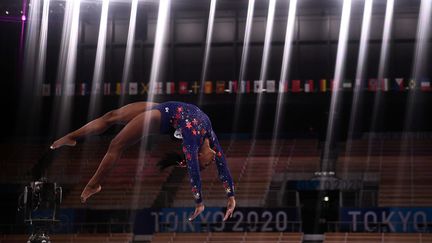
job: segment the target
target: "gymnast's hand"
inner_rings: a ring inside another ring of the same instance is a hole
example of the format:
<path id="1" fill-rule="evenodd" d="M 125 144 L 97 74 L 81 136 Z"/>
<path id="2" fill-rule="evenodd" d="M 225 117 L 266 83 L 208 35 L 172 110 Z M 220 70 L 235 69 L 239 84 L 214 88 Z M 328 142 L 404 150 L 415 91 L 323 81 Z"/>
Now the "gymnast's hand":
<path id="1" fill-rule="evenodd" d="M 81 202 L 83 203 L 87 202 L 85 201 L 94 194 L 95 194 L 101 191 L 101 185 L 95 186 L 91 186 L 88 184 L 87 184 L 83 191 L 81 195 Z"/>
<path id="2" fill-rule="evenodd" d="M 227 207 L 227 208 L 223 221 L 225 221 L 229 218 L 231 218 L 236 205 L 235 199 L 234 196 L 232 196 L 228 198 Z"/>
<path id="3" fill-rule="evenodd" d="M 76 141 L 68 136 L 68 135 L 65 136 L 55 141 L 50 147 L 53 150 L 65 145 L 70 146 L 74 146 L 76 145 Z"/>
<path id="4" fill-rule="evenodd" d="M 204 211 L 205 207 L 203 203 L 198 203 L 200 204 L 196 204 L 195 210 L 193 214 L 190 216 L 188 220 L 191 221 L 192 221 L 200 214 Z"/>

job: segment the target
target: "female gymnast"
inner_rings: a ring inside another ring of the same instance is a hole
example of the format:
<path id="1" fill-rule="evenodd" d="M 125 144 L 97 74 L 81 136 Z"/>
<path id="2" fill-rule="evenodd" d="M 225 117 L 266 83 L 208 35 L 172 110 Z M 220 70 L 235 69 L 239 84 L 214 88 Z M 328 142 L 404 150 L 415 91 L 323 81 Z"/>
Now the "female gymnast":
<path id="1" fill-rule="evenodd" d="M 179 165 L 188 169 L 192 191 L 196 204 L 194 212 L 188 220 L 193 221 L 204 209 L 204 205 L 202 201 L 200 172 L 215 161 L 218 171 L 219 177 L 223 184 L 228 199 L 226 212 L 223 221 L 232 216 L 236 204 L 234 194 L 234 185 L 222 149 L 212 128 L 210 120 L 206 114 L 194 105 L 180 102 L 153 103 L 149 102 L 135 102 L 109 112 L 55 141 L 50 148 L 57 149 L 62 146 L 76 146 L 76 140 L 87 135 L 99 134 L 103 132 L 113 124 L 124 124 L 125 126 L 112 140 L 106 153 L 97 170 L 84 189 L 81 195 L 81 200 L 84 204 L 90 196 L 101 191 L 103 179 L 114 165 L 126 148 L 134 144 L 147 135 L 160 133 L 165 134 L 175 129 L 175 136 L 183 139 L 182 148 L 186 162 L 182 161 Z"/>

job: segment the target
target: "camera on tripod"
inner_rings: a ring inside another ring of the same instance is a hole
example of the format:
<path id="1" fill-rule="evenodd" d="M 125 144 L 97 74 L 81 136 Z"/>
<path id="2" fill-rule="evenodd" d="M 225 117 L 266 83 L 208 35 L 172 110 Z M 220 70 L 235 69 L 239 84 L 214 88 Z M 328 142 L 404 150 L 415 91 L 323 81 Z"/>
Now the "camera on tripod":
<path id="1" fill-rule="evenodd" d="M 32 182 L 27 186 L 25 186 L 24 191 L 20 197 L 18 210 L 24 212 L 24 222 L 34 228 L 32 234 L 28 240 L 28 243 L 50 243 L 50 239 L 48 235 L 48 232 L 51 226 L 59 221 L 57 218 L 58 211 L 62 200 L 62 189 L 56 182 L 48 182 L 47 178 L 43 178 Z"/>

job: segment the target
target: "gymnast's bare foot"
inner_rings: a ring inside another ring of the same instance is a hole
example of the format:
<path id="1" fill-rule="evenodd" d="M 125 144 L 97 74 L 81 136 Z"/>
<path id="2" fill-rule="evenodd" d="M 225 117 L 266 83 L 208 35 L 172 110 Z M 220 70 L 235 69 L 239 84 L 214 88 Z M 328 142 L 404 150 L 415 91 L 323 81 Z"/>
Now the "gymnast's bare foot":
<path id="1" fill-rule="evenodd" d="M 85 203 L 88 198 L 97 193 L 101 191 L 101 185 L 95 186 L 93 186 L 87 185 L 84 189 L 81 195 L 81 202 L 84 203 Z"/>
<path id="2" fill-rule="evenodd" d="M 55 149 L 59 148 L 63 146 L 74 146 L 76 145 L 76 141 L 73 139 L 72 139 L 67 135 L 55 141 L 50 147 L 50 148 L 54 150 Z"/>

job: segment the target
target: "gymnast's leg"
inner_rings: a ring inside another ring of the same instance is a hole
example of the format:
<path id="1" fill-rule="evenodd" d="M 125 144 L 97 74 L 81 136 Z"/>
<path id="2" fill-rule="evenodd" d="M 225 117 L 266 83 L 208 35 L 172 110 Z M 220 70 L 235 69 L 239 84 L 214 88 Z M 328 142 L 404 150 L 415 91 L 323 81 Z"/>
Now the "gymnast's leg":
<path id="1" fill-rule="evenodd" d="M 77 139 L 83 137 L 87 135 L 96 135 L 102 133 L 106 130 L 111 126 L 115 124 L 126 124 L 138 115 L 155 105 L 158 103 L 146 102 L 136 102 L 127 105 L 115 110 L 111 111 L 100 117 L 88 123 L 82 127 L 72 132 L 57 140 L 51 145 L 50 149 L 56 149 L 62 146 L 66 145 L 71 146 L 75 146 Z"/>
<path id="2" fill-rule="evenodd" d="M 159 132 L 161 115 L 160 111 L 156 110 L 149 110 L 137 116 L 129 122 L 111 142 L 107 152 L 106 153 L 97 170 L 86 186 L 81 195 L 82 202 L 86 202 L 87 198 L 101 190 L 101 185 L 102 181 L 118 159 L 119 159 L 123 151 L 128 147 L 139 141 L 142 137 L 150 134 Z"/>

